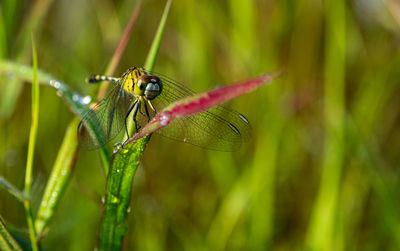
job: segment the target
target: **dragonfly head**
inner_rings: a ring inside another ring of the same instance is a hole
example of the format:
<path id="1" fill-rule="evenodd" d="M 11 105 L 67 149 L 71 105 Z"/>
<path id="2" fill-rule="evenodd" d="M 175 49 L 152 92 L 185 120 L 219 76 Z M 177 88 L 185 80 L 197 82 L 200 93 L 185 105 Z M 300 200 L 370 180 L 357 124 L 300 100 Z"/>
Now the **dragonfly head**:
<path id="1" fill-rule="evenodd" d="M 162 83 L 159 77 L 158 77 L 154 75 L 142 75 L 140 76 L 139 76 L 136 84 L 134 88 L 134 92 L 139 96 L 145 96 L 148 100 L 152 100 L 160 94 L 162 90 Z"/>

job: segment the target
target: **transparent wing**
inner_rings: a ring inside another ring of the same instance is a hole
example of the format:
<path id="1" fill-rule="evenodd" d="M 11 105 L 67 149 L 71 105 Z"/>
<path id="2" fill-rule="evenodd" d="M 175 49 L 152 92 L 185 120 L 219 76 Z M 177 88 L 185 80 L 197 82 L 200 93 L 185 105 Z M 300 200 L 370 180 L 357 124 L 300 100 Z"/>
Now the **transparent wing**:
<path id="1" fill-rule="evenodd" d="M 133 96 L 125 92 L 121 84 L 116 84 L 106 95 L 103 99 L 98 102 L 94 107 L 84 114 L 78 128 L 78 138 L 80 146 L 86 149 L 96 149 L 104 145 L 119 134 L 125 125 L 125 117 L 132 102 Z M 99 135 L 98 139 L 93 135 Z"/>
<path id="2" fill-rule="evenodd" d="M 193 115 L 176 119 L 167 126 L 161 129 L 157 132 L 164 136 L 177 140 L 186 142 L 203 148 L 215 150 L 228 151 L 233 151 L 239 148 L 242 142 L 247 140 L 250 136 L 251 128 L 246 118 L 241 114 L 223 106 L 217 106 L 209 110 Z M 156 75 L 162 80 L 163 86 L 162 93 L 151 102 L 155 107 L 158 112 L 168 104 L 184 97 L 195 94 L 194 92 L 185 86 L 161 74 L 152 72 L 150 73 Z"/>

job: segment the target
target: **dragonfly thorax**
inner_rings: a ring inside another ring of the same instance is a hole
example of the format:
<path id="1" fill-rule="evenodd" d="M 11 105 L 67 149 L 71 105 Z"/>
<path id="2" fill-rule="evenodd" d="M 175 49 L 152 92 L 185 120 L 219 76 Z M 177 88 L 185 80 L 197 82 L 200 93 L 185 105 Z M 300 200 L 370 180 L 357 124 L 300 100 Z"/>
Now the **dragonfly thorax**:
<path id="1" fill-rule="evenodd" d="M 142 75 L 138 77 L 138 78 L 134 88 L 134 93 L 139 96 L 144 96 L 146 99 L 151 100 L 158 96 L 161 93 L 162 89 L 162 83 L 159 77 L 158 77 L 154 75 Z"/>

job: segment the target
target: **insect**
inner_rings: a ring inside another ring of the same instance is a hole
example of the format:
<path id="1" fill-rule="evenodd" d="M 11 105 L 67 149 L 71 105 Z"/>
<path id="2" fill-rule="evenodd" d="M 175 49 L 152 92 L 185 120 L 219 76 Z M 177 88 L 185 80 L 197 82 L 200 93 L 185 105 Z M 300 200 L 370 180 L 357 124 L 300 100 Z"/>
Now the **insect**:
<path id="1" fill-rule="evenodd" d="M 150 121 L 162 108 L 179 99 L 195 93 L 187 87 L 161 74 L 147 71 L 142 68 L 133 67 L 129 69 L 119 78 L 97 75 L 93 75 L 88 78 L 89 84 L 104 81 L 114 82 L 114 86 L 110 89 L 104 98 L 84 114 L 78 128 L 78 137 L 80 146 L 86 149 L 96 149 L 102 146 L 114 138 L 124 130 L 128 139 L 129 137 L 128 123 L 131 116 L 137 132 Z M 173 121 L 167 126 L 157 131 L 162 135 L 177 140 L 186 142 L 203 148 L 224 151 L 233 151 L 238 149 L 242 142 L 248 139 L 250 135 L 250 126 L 248 120 L 241 114 L 223 106 L 217 106 L 209 110 L 185 117 L 181 117 Z M 99 140 L 92 136 L 95 130 L 102 135 Z"/>

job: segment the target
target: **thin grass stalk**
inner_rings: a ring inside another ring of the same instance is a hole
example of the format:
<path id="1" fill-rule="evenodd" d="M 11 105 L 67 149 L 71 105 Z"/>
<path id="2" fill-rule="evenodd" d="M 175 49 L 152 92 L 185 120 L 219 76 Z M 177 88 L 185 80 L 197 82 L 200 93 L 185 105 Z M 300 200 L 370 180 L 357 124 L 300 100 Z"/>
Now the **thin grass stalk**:
<path id="1" fill-rule="evenodd" d="M 32 174 L 34 153 L 38 127 L 39 111 L 39 86 L 37 78 L 37 69 L 38 69 L 36 48 L 32 34 L 32 43 L 33 65 L 33 70 L 32 93 L 32 118 L 30 132 L 28 151 L 25 179 L 25 187 L 24 191 L 27 198 L 24 202 L 29 232 L 29 235 L 33 251 L 39 250 L 36 239 L 36 233 L 34 225 L 34 218 L 33 211 L 30 199 L 31 195 Z"/>
<path id="2" fill-rule="evenodd" d="M 150 71 L 152 71 L 154 68 L 155 63 L 159 50 L 162 38 L 165 28 L 166 23 L 172 0 L 169 0 L 166 4 L 162 17 L 155 36 L 154 38 L 144 65 L 144 68 Z"/>

